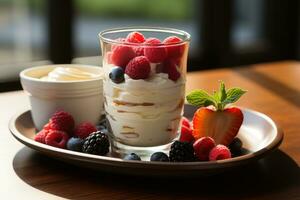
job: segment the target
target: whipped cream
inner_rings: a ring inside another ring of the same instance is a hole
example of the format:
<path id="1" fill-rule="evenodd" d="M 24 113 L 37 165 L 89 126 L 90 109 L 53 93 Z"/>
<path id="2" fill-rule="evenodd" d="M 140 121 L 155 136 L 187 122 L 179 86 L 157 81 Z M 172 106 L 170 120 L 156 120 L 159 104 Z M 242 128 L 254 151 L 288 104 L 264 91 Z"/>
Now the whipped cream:
<path id="1" fill-rule="evenodd" d="M 90 80 L 97 79 L 102 76 L 100 75 L 102 74 L 96 74 L 85 71 L 77 68 L 63 67 L 56 67 L 55 69 L 48 73 L 48 75 L 46 76 L 41 77 L 41 80 L 50 81 L 67 81 L 86 80 Z"/>
<path id="2" fill-rule="evenodd" d="M 109 78 L 105 79 L 104 84 L 105 106 L 107 117 L 114 135 L 115 139 L 124 144 L 138 146 L 153 146 L 165 144 L 169 142 L 176 137 L 179 124 L 183 112 L 183 108 L 185 92 L 185 81 L 182 77 L 175 82 L 169 79 L 167 74 L 163 73 L 155 73 L 148 79 L 143 79 L 135 80 L 125 75 L 125 79 L 124 83 L 117 84 L 112 82 Z M 111 68 L 111 66 L 105 66 L 105 69 Z M 105 72 L 106 78 L 107 76 L 108 70 Z"/>

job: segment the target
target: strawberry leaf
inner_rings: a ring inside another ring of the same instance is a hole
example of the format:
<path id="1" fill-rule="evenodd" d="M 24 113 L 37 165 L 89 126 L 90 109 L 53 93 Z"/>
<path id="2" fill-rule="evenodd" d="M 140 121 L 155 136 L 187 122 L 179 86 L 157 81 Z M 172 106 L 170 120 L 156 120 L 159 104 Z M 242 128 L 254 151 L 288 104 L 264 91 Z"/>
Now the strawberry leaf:
<path id="1" fill-rule="evenodd" d="M 227 91 L 227 96 L 223 103 L 226 105 L 227 104 L 236 102 L 242 95 L 246 93 L 246 91 L 240 88 L 232 88 Z"/>
<path id="2" fill-rule="evenodd" d="M 213 105 L 216 106 L 216 103 L 214 97 L 213 97 L 206 92 L 207 91 L 201 90 L 194 90 L 189 95 L 188 94 L 186 98 L 189 103 L 195 106 L 199 106 L 200 107 Z"/>

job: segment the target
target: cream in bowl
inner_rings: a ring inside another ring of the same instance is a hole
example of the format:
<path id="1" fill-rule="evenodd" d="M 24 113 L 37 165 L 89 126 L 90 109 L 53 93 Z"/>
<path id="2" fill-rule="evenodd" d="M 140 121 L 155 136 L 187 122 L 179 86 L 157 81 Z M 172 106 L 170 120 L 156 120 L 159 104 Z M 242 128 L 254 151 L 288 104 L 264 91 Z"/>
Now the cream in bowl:
<path id="1" fill-rule="evenodd" d="M 21 83 L 23 88 L 29 96 L 31 107 L 31 111 L 35 127 L 39 130 L 41 130 L 53 113 L 58 110 L 63 110 L 70 113 L 74 118 L 76 124 L 87 121 L 96 124 L 98 123 L 100 118 L 103 113 L 103 109 L 102 68 L 97 66 L 70 64 L 63 64 L 59 65 L 49 65 L 34 67 L 24 70 L 20 73 Z"/>

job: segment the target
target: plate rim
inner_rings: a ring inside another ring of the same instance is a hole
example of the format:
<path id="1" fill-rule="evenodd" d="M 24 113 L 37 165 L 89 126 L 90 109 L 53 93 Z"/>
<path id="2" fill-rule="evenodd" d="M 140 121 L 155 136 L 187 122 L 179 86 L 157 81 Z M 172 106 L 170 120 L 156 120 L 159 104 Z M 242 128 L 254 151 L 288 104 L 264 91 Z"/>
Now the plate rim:
<path id="1" fill-rule="evenodd" d="M 182 162 L 161 162 L 139 161 L 124 160 L 120 158 L 111 157 L 88 154 L 80 152 L 77 152 L 65 149 L 61 149 L 37 142 L 25 136 L 20 132 L 16 129 L 15 123 L 19 117 L 26 114 L 30 114 L 31 110 L 27 108 L 20 111 L 14 114 L 10 119 L 8 125 L 11 134 L 20 142 L 26 146 L 42 153 L 53 154 L 59 153 L 61 158 L 67 157 L 72 160 L 76 160 L 91 163 L 102 164 L 121 167 L 120 165 L 122 162 L 122 167 L 143 167 L 147 166 L 147 168 L 152 167 L 153 169 L 159 167 L 159 168 L 174 169 L 188 169 L 188 168 L 200 170 L 201 169 L 215 169 L 222 168 L 230 166 L 235 166 L 243 163 L 252 161 L 253 160 L 257 160 L 278 147 L 282 142 L 284 137 L 284 133 L 281 127 L 276 124 L 270 117 L 263 113 L 247 108 L 239 107 L 243 111 L 249 112 L 253 113 L 262 117 L 269 122 L 272 126 L 276 128 L 276 134 L 275 138 L 271 142 L 271 143 L 259 150 L 248 154 L 224 160 L 210 161 Z"/>

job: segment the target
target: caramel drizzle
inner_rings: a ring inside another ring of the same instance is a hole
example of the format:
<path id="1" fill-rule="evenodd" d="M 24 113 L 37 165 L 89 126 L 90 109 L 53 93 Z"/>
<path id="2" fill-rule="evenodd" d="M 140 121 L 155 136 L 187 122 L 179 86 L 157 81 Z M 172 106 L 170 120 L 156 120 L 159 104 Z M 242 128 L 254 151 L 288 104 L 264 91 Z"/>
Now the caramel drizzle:
<path id="1" fill-rule="evenodd" d="M 133 103 L 121 101 L 115 100 L 112 102 L 115 103 L 117 105 L 132 106 L 152 106 L 155 104 L 153 103 L 146 103 L 148 102 L 142 103 Z"/>
<path id="2" fill-rule="evenodd" d="M 139 134 L 134 132 L 120 132 L 120 134 L 121 134 L 126 138 L 130 139 L 131 138 L 138 138 L 139 136 Z"/>

